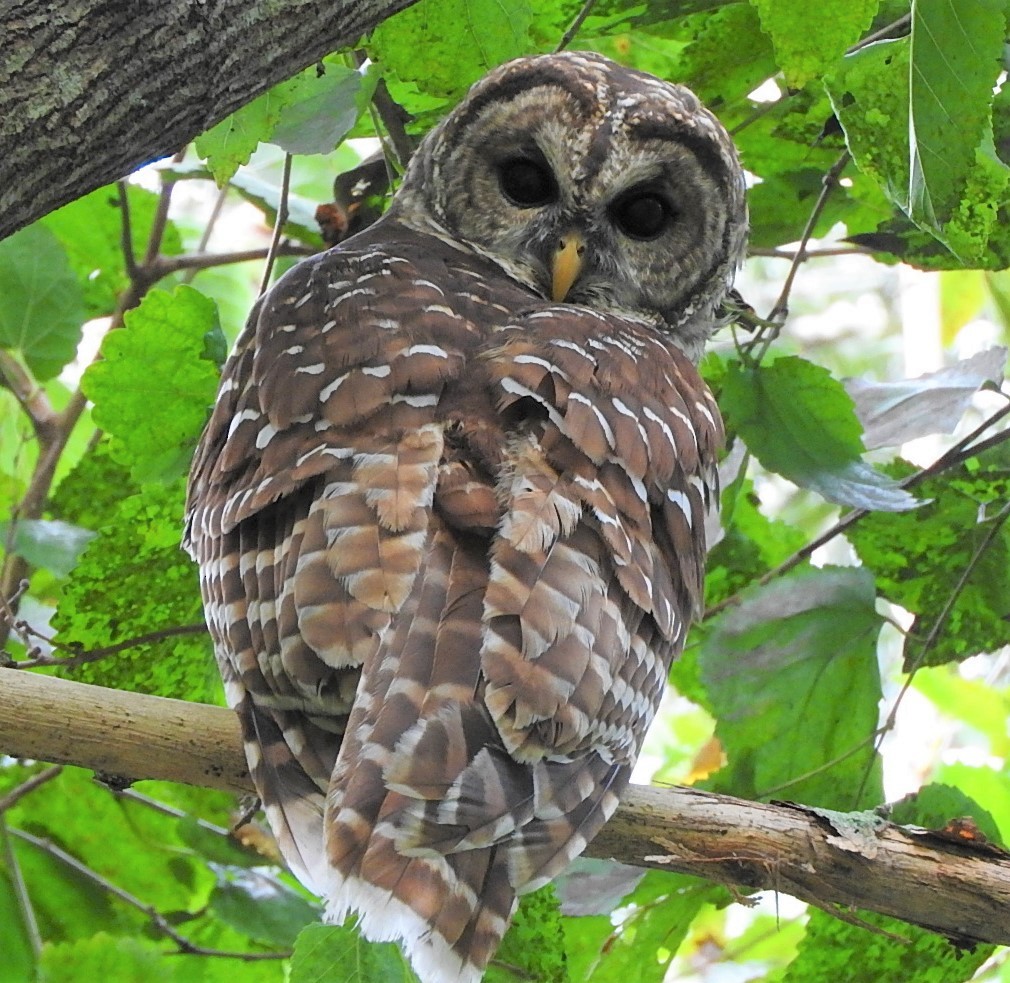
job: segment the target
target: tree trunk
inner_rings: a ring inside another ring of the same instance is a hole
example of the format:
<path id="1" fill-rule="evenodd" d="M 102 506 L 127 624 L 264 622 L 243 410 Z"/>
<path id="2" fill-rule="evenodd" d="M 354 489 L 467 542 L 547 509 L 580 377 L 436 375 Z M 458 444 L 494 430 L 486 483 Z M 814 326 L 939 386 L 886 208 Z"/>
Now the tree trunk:
<path id="1" fill-rule="evenodd" d="M 859 908 L 884 913 L 947 936 L 960 944 L 978 942 L 1010 944 L 1010 854 L 973 838 L 970 826 L 945 833 L 899 827 L 866 813 L 840 814 L 793 804 L 756 803 L 694 789 L 631 787 L 616 814 L 585 852 L 589 855 L 692 874 L 729 885 L 781 891 L 828 910 Z M 161 779 L 240 792 L 252 791 L 242 752 L 237 718 L 226 709 L 105 689 L 12 669 L 0 669 L 0 753 L 86 767 L 118 780 Z"/>
<path id="2" fill-rule="evenodd" d="M 5 0 L 0 19 L 0 239 L 71 200 L 122 177 L 143 164 L 170 155 L 248 101 L 336 49 L 351 44 L 385 18 L 410 5 L 414 0 L 187 0 Z"/>

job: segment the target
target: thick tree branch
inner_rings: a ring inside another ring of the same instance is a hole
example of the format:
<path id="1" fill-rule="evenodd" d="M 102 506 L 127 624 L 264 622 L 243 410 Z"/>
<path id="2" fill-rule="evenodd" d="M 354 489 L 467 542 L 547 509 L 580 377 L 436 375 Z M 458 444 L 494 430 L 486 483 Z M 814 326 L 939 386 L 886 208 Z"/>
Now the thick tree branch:
<path id="1" fill-rule="evenodd" d="M 842 816 L 791 804 L 761 804 L 692 789 L 632 787 L 619 810 L 586 852 L 595 857 L 613 857 L 630 864 L 666 868 L 745 888 L 778 890 L 827 909 L 837 905 L 881 912 L 965 942 L 1010 943 L 1010 854 L 970 840 L 952 841 L 939 834 L 899 827 L 861 814 Z M 0 753 L 81 766 L 128 779 L 154 778 L 241 792 L 252 791 L 241 750 L 237 719 L 226 709 L 109 690 L 11 669 L 0 669 Z"/>
<path id="2" fill-rule="evenodd" d="M 175 153 L 194 137 L 267 89 L 339 48 L 351 44 L 385 18 L 411 4 L 415 0 L 280 0 L 274 4 L 248 0 L 164 0 L 158 3 L 124 5 L 120 0 L 14 0 L 3 5 L 0 31 L 0 147 L 0 239 L 64 203 L 122 177 L 143 164 Z"/>

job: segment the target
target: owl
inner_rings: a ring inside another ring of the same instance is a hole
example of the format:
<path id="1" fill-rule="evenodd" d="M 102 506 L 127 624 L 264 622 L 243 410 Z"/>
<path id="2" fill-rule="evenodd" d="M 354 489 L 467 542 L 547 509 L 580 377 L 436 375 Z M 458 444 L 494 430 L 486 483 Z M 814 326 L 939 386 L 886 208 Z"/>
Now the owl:
<path id="1" fill-rule="evenodd" d="M 386 214 L 365 231 L 291 269 L 258 301 L 224 371 L 217 402 L 192 464 L 185 543 L 201 568 L 201 589 L 228 700 L 240 717 L 250 772 L 287 863 L 325 901 L 329 921 L 355 913 L 367 938 L 399 941 L 423 983 L 476 982 L 495 953 L 521 894 L 545 885 L 581 853 L 617 806 L 702 592 L 705 516 L 717 498 L 716 456 L 722 438 L 721 417 L 695 366 L 746 247 L 744 180 L 730 137 L 692 93 L 588 52 L 517 59 L 489 73 L 420 145 Z"/>

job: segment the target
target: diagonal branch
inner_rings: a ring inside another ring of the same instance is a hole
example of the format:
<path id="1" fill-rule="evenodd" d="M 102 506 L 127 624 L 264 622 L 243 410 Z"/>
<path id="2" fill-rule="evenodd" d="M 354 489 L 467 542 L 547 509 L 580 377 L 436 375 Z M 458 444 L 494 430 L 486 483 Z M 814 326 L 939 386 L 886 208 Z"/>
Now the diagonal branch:
<path id="1" fill-rule="evenodd" d="M 632 787 L 617 813 L 587 850 L 588 855 L 697 875 L 725 884 L 782 891 L 823 908 L 852 907 L 884 913 L 945 935 L 960 943 L 1010 943 L 1010 854 L 981 842 L 948 840 L 940 833 L 904 828 L 864 814 L 858 817 L 865 829 L 856 836 L 841 816 L 799 805 L 755 803 L 695 789 Z M 246 793 L 252 790 L 242 753 L 237 719 L 226 709 L 105 689 L 10 669 L 0 669 L 0 753 L 82 766 L 129 779 L 156 778 Z"/>
<path id="2" fill-rule="evenodd" d="M 120 178 L 147 162 L 168 156 L 244 104 L 333 51 L 353 43 L 387 17 L 408 6 L 414 0 L 289 0 L 283 3 L 263 3 L 252 0 L 175 0 L 131 5 L 132 15 L 124 18 L 122 0 L 14 0 L 0 6 L 0 147 L 0 239 L 58 206 Z"/>

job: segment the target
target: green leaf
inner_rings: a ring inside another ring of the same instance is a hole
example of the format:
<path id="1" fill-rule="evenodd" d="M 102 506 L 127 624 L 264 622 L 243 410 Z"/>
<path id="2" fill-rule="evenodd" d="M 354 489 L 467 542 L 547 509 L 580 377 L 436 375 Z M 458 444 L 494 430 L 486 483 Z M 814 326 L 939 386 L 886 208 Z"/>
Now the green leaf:
<path id="1" fill-rule="evenodd" d="M 399 983 L 416 983 L 416 978 L 394 943 L 371 943 L 362 939 L 354 928 L 344 926 L 340 927 L 315 924 L 303 929 L 296 940 L 291 965 L 290 983 Z"/>
<path id="2" fill-rule="evenodd" d="M 179 547 L 186 486 L 182 477 L 170 485 L 149 484 L 142 492 L 122 466 L 112 460 L 105 444 L 92 453 L 61 483 L 52 507 L 58 517 L 101 533 L 89 544 L 68 580 L 63 584 L 53 624 L 60 642 L 90 649 L 112 645 L 151 632 L 204 622 L 196 567 Z M 76 667 L 67 673 L 79 681 L 179 698 L 214 702 L 221 689 L 205 633 L 166 638 L 129 649 L 108 658 Z"/>
<path id="3" fill-rule="evenodd" d="M 260 142 L 268 139 L 280 115 L 283 99 L 271 90 L 238 110 L 204 133 L 198 136 L 194 142 L 195 151 L 206 163 L 218 185 L 222 187 L 232 178 L 240 166 L 247 164 Z"/>
<path id="4" fill-rule="evenodd" d="M 945 819 L 957 814 L 972 816 L 985 834 L 994 842 L 1005 846 L 1010 840 L 1010 789 L 1005 772 L 989 767 L 974 767 L 961 763 L 941 765 L 936 774 L 936 780 L 946 786 L 953 786 L 957 794 L 968 799 L 969 804 L 958 807 L 959 813 L 952 811 Z M 921 821 L 917 825 L 927 825 Z"/>
<path id="5" fill-rule="evenodd" d="M 768 365 L 749 367 L 731 362 L 721 393 L 721 409 L 730 427 L 738 432 L 764 467 L 786 477 L 798 485 L 815 490 L 827 500 L 844 505 L 875 510 L 895 511 L 914 508 L 917 500 L 898 487 L 897 483 L 862 461 L 861 428 L 850 397 L 826 369 L 797 357 L 784 357 Z"/>
<path id="6" fill-rule="evenodd" d="M 177 820 L 136 803 L 119 800 L 94 780 L 89 771 L 67 767 L 60 776 L 21 799 L 9 814 L 11 822 L 49 839 L 105 878 L 162 911 L 195 909 L 204 905 L 215 880 L 201 861 L 183 853 L 176 831 Z M 127 909 L 123 914 L 142 926 L 146 920 L 143 915 Z M 48 894 L 34 876 L 28 882 L 30 891 L 34 888 L 41 894 Z M 146 862 L 136 862 L 141 855 Z"/>
<path id="7" fill-rule="evenodd" d="M 857 568 L 800 569 L 744 596 L 740 603 L 719 615 L 701 639 L 699 656 L 702 679 L 717 721 L 716 735 L 723 744 L 729 765 L 707 783 L 716 790 L 749 798 L 777 797 L 844 810 L 877 803 L 881 798 L 879 764 L 872 746 L 881 694 L 875 644 L 882 620 L 876 612 L 874 586 L 870 572 Z"/>
<path id="8" fill-rule="evenodd" d="M 277 947 L 290 947 L 304 926 L 317 923 L 320 915 L 319 907 L 310 903 L 278 881 L 267 878 L 261 873 L 238 868 L 222 872 L 226 875 L 212 892 L 209 904 L 212 913 L 254 941 Z"/>
<path id="9" fill-rule="evenodd" d="M 1006 524 L 989 540 L 993 515 L 1010 497 L 1010 465 L 1000 453 L 990 453 L 938 478 L 925 482 L 918 489 L 927 501 L 920 509 L 900 515 L 868 515 L 846 533 L 864 563 L 874 573 L 880 593 L 916 616 L 906 647 L 906 670 L 921 659 L 924 642 L 952 597 L 957 596 L 925 659 L 926 666 L 957 660 L 1010 643 L 1010 533 Z M 904 464 L 891 470 L 897 474 L 911 474 L 912 468 Z M 961 583 L 974 557 L 973 572 Z M 979 553 L 987 539 L 988 547 Z"/>
<path id="10" fill-rule="evenodd" d="M 189 979 L 185 963 L 178 958 L 169 957 L 154 943 L 125 935 L 116 936 L 101 932 L 89 938 L 61 944 L 46 944 L 43 948 L 36 983 L 79 983 L 83 980 L 104 981 L 111 983 L 142 983 L 153 980 L 163 983 L 182 983 Z"/>
<path id="11" fill-rule="evenodd" d="M 344 138 L 354 125 L 359 115 L 366 109 L 378 79 L 378 74 L 373 70 L 364 76 L 356 70 L 329 63 L 324 74 L 320 75 L 314 70 L 296 77 L 287 91 L 287 103 L 268 139 L 290 154 L 322 154 L 331 152 Z"/>
<path id="12" fill-rule="evenodd" d="M 913 64 L 910 38 L 875 43 L 845 58 L 826 83 L 836 115 L 845 132 L 847 144 L 860 170 L 877 182 L 891 201 L 921 225 L 921 231 L 902 214 L 880 224 L 876 231 L 854 235 L 852 241 L 876 250 L 889 252 L 907 262 L 928 269 L 955 269 L 967 265 L 996 270 L 1010 265 L 1010 228 L 1006 214 L 1010 192 L 1010 171 L 999 158 L 994 145 L 993 126 L 998 122 L 1002 135 L 1010 121 L 1010 92 L 1002 91 L 993 102 L 993 123 L 987 122 L 968 150 L 970 165 L 958 173 L 957 193 L 947 212 L 930 215 L 921 207 L 914 211 L 909 192 L 915 182 L 910 175 L 910 79 Z M 953 169 L 941 169 L 938 190 L 950 186 L 954 173 Z M 927 152 L 925 143 L 918 154 L 921 163 Z M 963 151 L 958 151 L 957 160 L 963 160 Z M 920 180 L 918 188 L 929 189 Z"/>
<path id="13" fill-rule="evenodd" d="M 191 287 L 178 287 L 171 295 L 163 291 L 150 291 L 139 307 L 126 314 L 126 328 L 106 334 L 102 347 L 102 359 L 89 367 L 81 381 L 85 393 L 94 403 L 94 422 L 114 436 L 113 451 L 138 481 L 170 480 L 184 473 L 215 396 L 218 380 L 217 365 L 206 358 L 207 336 L 220 333 L 215 304 Z"/>
<path id="14" fill-rule="evenodd" d="M 980 314 L 987 295 L 985 274 L 977 270 L 949 270 L 941 272 L 939 280 L 940 292 L 940 319 L 941 323 L 940 340 L 944 350 L 952 348 L 955 344 L 958 332 L 968 323 Z"/>
<path id="15" fill-rule="evenodd" d="M 370 53 L 384 71 L 390 71 L 402 81 L 416 83 L 424 92 L 455 100 L 475 81 L 493 67 L 511 58 L 531 53 L 530 28 L 533 16 L 530 4 L 524 0 L 423 0 L 385 21 L 374 31 L 369 46 Z"/>
<path id="16" fill-rule="evenodd" d="M 782 983 L 882 983 L 961 983 L 972 978 L 975 971 L 994 952 L 995 946 L 982 944 L 969 951 L 956 947 L 942 936 L 891 918 L 864 911 L 852 911 L 851 915 L 868 924 L 867 928 L 837 919 L 820 910 L 811 910 L 805 936 L 799 945 L 798 955 L 781 978 Z M 873 928 L 896 935 L 897 939 L 889 938 Z"/>
<path id="17" fill-rule="evenodd" d="M 75 355 L 85 314 L 82 290 L 69 262 L 66 252 L 54 234 L 42 225 L 36 224 L 28 227 L 0 242 L 0 348 L 11 349 L 20 354 L 36 378 L 42 380 L 54 377 Z"/>
<path id="18" fill-rule="evenodd" d="M 654 870 L 648 872 L 635 890 L 625 900 L 626 914 L 617 929 L 608 920 L 598 917 L 565 918 L 565 932 L 571 980 L 575 983 L 662 983 L 670 963 L 687 934 L 692 922 L 704 905 L 725 898 L 725 890 L 697 878 Z"/>
<path id="19" fill-rule="evenodd" d="M 34 566 L 42 567 L 60 576 L 65 576 L 70 573 L 87 544 L 95 536 L 95 532 L 58 520 L 20 520 L 15 524 L 13 550 Z M 6 543 L 10 528 L 10 522 L 0 520 L 0 542 Z"/>
<path id="20" fill-rule="evenodd" d="M 826 77 L 826 86 L 834 110 L 844 130 L 848 147 L 859 168 L 882 187 L 890 200 L 907 210 L 909 177 L 908 103 L 910 60 L 910 46 L 907 38 L 873 44 L 845 57 L 833 72 Z"/>
<path id="21" fill-rule="evenodd" d="M 16 891 L 7 872 L 0 868 L 0 937 L 3 941 L 3 971 L 7 979 L 13 981 L 27 981 L 35 979 L 35 958 Z"/>
<path id="22" fill-rule="evenodd" d="M 1001 70 L 1007 8 L 1003 0 L 916 0 L 912 7 L 910 82 L 910 119 L 911 160 L 908 198 L 910 216 L 915 223 L 941 230 L 958 207 L 978 149 L 990 123 L 993 88 Z"/>
<path id="23" fill-rule="evenodd" d="M 748 584 L 779 564 L 805 545 L 807 538 L 801 530 L 779 519 L 770 519 L 763 513 L 751 480 L 742 475 L 739 485 L 732 485 L 724 491 L 722 518 L 725 534 L 709 553 L 706 566 L 706 604 L 711 606 L 741 590 Z"/>
<path id="24" fill-rule="evenodd" d="M 345 137 L 367 106 L 379 76 L 373 71 L 364 75 L 337 63 L 327 61 L 321 74 L 314 65 L 293 78 L 280 83 L 230 116 L 196 139 L 195 148 L 220 186 L 231 180 L 242 165 L 247 164 L 260 142 L 274 142 L 290 153 L 311 154 L 329 153 Z"/>
<path id="25" fill-rule="evenodd" d="M 972 818 L 982 833 L 991 843 L 1002 845 L 999 829 L 991 814 L 962 789 L 949 784 L 933 783 L 921 788 L 915 793 L 902 799 L 892 807 L 889 818 L 892 822 L 902 825 L 911 825 L 934 831 L 942 830 L 950 820 L 966 817 Z M 991 769 L 971 769 L 966 766 L 959 766 L 969 771 L 982 771 L 993 774 Z"/>
<path id="26" fill-rule="evenodd" d="M 798 88 L 832 68 L 848 47 L 857 41 L 871 22 L 880 0 L 822 0 L 813 12 L 808 0 L 750 0 L 759 12 L 763 30 L 772 39 L 778 61 L 790 87 Z"/>
<path id="27" fill-rule="evenodd" d="M 539 890 L 524 896 L 493 962 L 485 974 L 485 983 L 514 983 L 518 979 L 536 980 L 540 983 L 568 983 L 565 952 L 565 935 L 554 886 L 548 885 Z M 510 968 L 505 970 L 496 963 Z"/>

